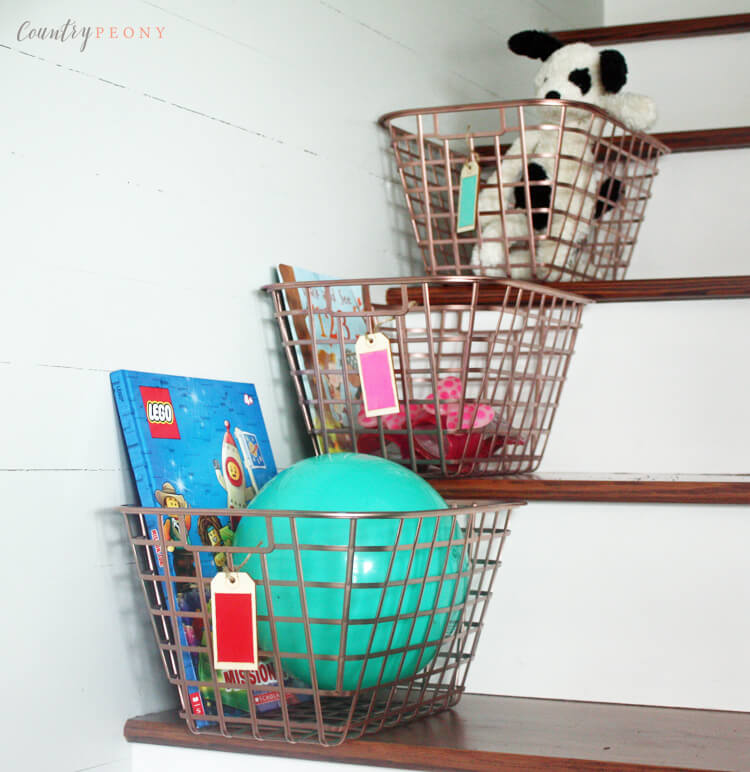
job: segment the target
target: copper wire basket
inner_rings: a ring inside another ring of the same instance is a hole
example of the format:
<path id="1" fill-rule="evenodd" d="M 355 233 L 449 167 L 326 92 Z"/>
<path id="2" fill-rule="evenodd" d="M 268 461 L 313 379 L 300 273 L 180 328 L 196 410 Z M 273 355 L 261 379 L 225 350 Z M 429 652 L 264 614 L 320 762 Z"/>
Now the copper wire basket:
<path id="1" fill-rule="evenodd" d="M 332 745 L 452 707 L 460 700 L 477 644 L 513 508 L 521 505 L 515 502 L 423 512 L 343 514 L 339 513 L 219 510 L 122 508 L 167 678 L 179 689 L 181 712 L 191 731 L 274 740 Z M 203 573 L 201 554 L 219 555 L 230 570 L 247 570 L 257 583 L 259 658 L 276 673 L 307 671 L 302 681 L 279 677 L 277 686 L 257 685 L 247 671 L 232 679 L 214 668 L 211 635 L 204 633 L 202 645 L 188 645 L 179 627 L 199 624 L 205 633 L 210 630 L 210 577 Z M 264 537 L 256 549 L 188 544 L 182 537 L 163 542 L 164 520 L 179 520 L 179 534 L 188 533 L 185 517 L 254 518 Z M 169 548 L 181 574 L 174 575 L 167 560 L 160 574 L 157 559 Z M 229 709 L 227 694 L 244 693 L 245 710 Z M 185 611 L 180 598 L 190 591 L 198 598 L 196 611 Z M 198 690 L 203 698 L 200 712 L 189 709 Z M 271 687 L 278 706 L 263 712 Z M 157 528 L 146 528 L 146 514 L 159 517 Z M 322 629 L 333 646 L 321 653 Z M 186 676 L 186 663 L 193 662 L 198 679 Z M 295 614 L 288 614 L 290 593 L 294 598 Z"/>
<path id="2" fill-rule="evenodd" d="M 300 407 L 317 453 L 355 451 L 379 455 L 405 465 L 424 477 L 451 477 L 525 473 L 534 471 L 541 461 L 558 404 L 587 299 L 542 285 L 474 277 L 409 278 L 323 281 L 273 284 L 265 288 L 272 298 Z M 357 336 L 378 330 L 390 341 L 400 409 L 399 415 L 365 418 L 354 347 Z"/>
<path id="3" fill-rule="evenodd" d="M 527 100 L 450 106 L 397 111 L 383 116 L 379 123 L 389 130 L 414 234 L 422 252 L 426 271 L 431 274 L 472 274 L 548 280 L 623 279 L 628 268 L 660 157 L 670 151 L 667 146 L 648 134 L 632 132 L 605 111 L 582 102 L 531 99 Z M 461 167 L 473 156 L 481 170 L 476 229 L 465 232 L 456 232 Z"/>

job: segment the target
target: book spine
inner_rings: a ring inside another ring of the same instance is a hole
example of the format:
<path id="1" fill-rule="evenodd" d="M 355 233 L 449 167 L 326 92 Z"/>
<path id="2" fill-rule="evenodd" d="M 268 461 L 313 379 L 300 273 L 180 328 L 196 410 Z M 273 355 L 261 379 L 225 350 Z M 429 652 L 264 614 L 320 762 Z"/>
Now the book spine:
<path id="1" fill-rule="evenodd" d="M 124 440 L 126 445 L 140 500 L 142 506 L 155 507 L 154 492 L 158 487 L 145 451 L 148 445 L 148 440 L 143 433 L 138 416 L 140 402 L 132 387 L 126 371 L 112 372 L 110 377 Z M 186 706 L 179 691 L 183 710 L 197 716 L 205 714 L 205 705 L 198 686 L 186 685 L 189 702 Z M 165 574 L 163 561 L 169 558 L 160 549 L 149 547 L 147 555 L 150 569 L 161 576 Z M 153 541 L 159 537 L 159 518 L 154 515 L 141 515 L 141 528 Z M 185 680 L 190 681 L 199 681 L 193 657 L 189 652 L 184 652 L 182 658 Z M 168 641 L 173 642 L 173 632 L 167 618 L 161 616 L 162 631 Z M 168 597 L 161 591 L 161 587 L 157 582 L 156 587 L 157 602 L 164 608 L 169 608 Z M 188 640 L 182 623 L 178 622 L 177 627 L 181 646 L 188 646 Z M 172 672 L 179 673 L 178 662 L 173 652 L 170 652 Z M 206 726 L 210 722 L 195 720 L 197 727 Z"/>

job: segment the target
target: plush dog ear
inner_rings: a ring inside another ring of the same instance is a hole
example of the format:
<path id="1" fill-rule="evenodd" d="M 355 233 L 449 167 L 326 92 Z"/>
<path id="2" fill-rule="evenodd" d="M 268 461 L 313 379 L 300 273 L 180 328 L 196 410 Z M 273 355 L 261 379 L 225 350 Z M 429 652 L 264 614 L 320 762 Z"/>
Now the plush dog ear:
<path id="1" fill-rule="evenodd" d="M 543 32 L 532 30 L 527 30 L 514 34 L 508 41 L 508 46 L 513 53 L 544 61 L 553 53 L 564 45 L 561 42 L 552 36 Z"/>
<path id="2" fill-rule="evenodd" d="M 600 70 L 601 80 L 605 91 L 612 93 L 616 93 L 625 85 L 627 78 L 627 65 L 623 56 L 619 51 L 613 50 L 605 50 L 600 52 Z"/>

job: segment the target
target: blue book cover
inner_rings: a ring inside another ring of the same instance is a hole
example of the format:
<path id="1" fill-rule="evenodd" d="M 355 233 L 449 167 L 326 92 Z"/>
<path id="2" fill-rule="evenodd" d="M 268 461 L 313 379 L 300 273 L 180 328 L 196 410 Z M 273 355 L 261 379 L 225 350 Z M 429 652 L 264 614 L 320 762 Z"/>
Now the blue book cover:
<path id="1" fill-rule="evenodd" d="M 313 426 L 319 430 L 324 425 L 327 430 L 329 443 L 328 452 L 353 451 L 349 429 L 350 425 L 346 410 L 347 398 L 356 402 L 361 399 L 361 388 L 356 353 L 356 339 L 367 332 L 364 316 L 360 315 L 364 308 L 364 302 L 355 280 L 350 285 L 313 287 L 308 291 L 290 288 L 285 290 L 285 303 L 289 309 L 308 311 L 311 304 L 312 315 L 293 315 L 289 331 L 293 339 L 304 341 L 314 340 L 318 360 L 313 362 L 313 351 L 311 345 L 300 344 L 295 352 L 301 369 L 319 371 L 323 398 L 327 400 L 321 421 L 315 391 L 315 377 L 303 377 L 303 386 Z M 281 282 L 332 281 L 332 277 L 299 267 L 280 264 L 276 269 Z M 349 374 L 348 381 L 343 378 L 342 348 Z M 339 319 L 326 311 L 347 312 L 353 315 Z M 322 442 L 318 441 L 318 452 L 326 452 Z"/>
<path id="2" fill-rule="evenodd" d="M 248 384 L 120 370 L 110 376 L 123 433 L 141 504 L 145 507 L 233 508 L 244 509 L 263 484 L 277 473 L 256 391 L 253 385 Z M 232 545 L 234 518 L 203 517 L 186 518 L 188 544 Z M 222 701 L 237 709 L 247 708 L 247 693 L 242 684 L 246 675 L 229 672 L 219 676 L 229 684 L 239 684 L 240 688 L 222 690 Z M 178 626 L 182 645 L 199 646 L 206 640 L 201 620 L 185 617 Z M 186 681 L 208 680 L 206 655 L 185 653 L 183 659 Z M 196 574 L 190 553 L 183 549 L 168 548 L 166 554 L 172 572 L 178 575 Z M 183 583 L 176 586 L 176 604 L 183 611 L 200 610 L 200 599 L 194 584 Z M 204 715 L 213 690 L 188 689 L 189 711 L 195 716 Z M 226 562 L 224 553 L 200 553 L 203 576 L 212 577 Z M 179 525 L 176 518 L 166 521 L 161 537 L 167 543 Z M 261 709 L 275 706 L 268 695 L 256 695 L 256 705 Z M 151 534 L 159 527 L 159 516 L 146 516 L 146 526 Z M 154 554 L 154 568 L 163 575 L 165 554 Z M 270 689 L 276 683 L 270 670 L 267 682 Z M 196 720 L 198 726 L 208 723 Z"/>

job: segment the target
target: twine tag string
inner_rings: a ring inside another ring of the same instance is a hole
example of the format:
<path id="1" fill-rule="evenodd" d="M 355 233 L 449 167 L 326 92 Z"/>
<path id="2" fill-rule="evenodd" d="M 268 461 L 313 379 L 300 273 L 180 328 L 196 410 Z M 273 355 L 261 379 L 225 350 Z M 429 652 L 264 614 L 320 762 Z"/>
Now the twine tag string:
<path id="1" fill-rule="evenodd" d="M 232 584 L 236 581 L 234 574 L 242 569 L 254 553 L 247 553 L 244 559 L 236 569 L 234 567 L 234 560 L 233 553 L 227 553 L 228 560 L 223 567 L 223 571 L 228 575 L 228 579 Z M 256 544 L 256 549 L 263 544 L 263 539 Z"/>
<path id="2" fill-rule="evenodd" d="M 465 139 L 467 147 L 467 163 L 478 163 L 478 155 L 475 151 L 473 147 L 473 138 L 471 134 L 471 125 L 467 124 Z"/>
<path id="3" fill-rule="evenodd" d="M 374 335 L 380 331 L 381 326 L 389 322 L 396 320 L 396 315 L 386 317 L 378 318 L 379 320 L 373 322 L 373 328 L 371 332 L 367 334 L 367 341 L 370 345 L 373 343 Z M 413 309 L 417 305 L 417 301 L 412 300 L 408 303 L 406 311 L 407 313 Z"/>

